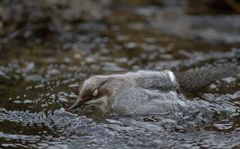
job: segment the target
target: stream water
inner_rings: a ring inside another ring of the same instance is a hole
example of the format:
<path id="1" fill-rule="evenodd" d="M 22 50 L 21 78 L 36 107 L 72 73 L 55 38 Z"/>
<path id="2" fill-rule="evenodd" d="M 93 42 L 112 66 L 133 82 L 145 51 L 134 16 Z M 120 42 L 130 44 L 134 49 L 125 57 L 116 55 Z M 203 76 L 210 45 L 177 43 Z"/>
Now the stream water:
<path id="1" fill-rule="evenodd" d="M 199 101 L 202 107 L 207 107 L 210 111 L 204 111 L 200 109 L 146 116 L 118 117 L 101 118 L 96 115 L 81 115 L 65 111 L 76 99 L 79 85 L 88 77 L 98 74 L 108 74 L 139 70 L 158 70 L 162 69 L 181 70 L 189 69 L 216 61 L 226 61 L 231 60 L 239 62 L 240 44 L 239 16 L 220 16 L 216 17 L 210 16 L 192 16 L 176 13 L 171 19 L 165 16 L 169 14 L 169 10 L 155 7 L 140 7 L 128 9 L 120 8 L 111 12 L 113 17 L 106 21 L 90 21 L 84 22 L 77 26 L 79 32 L 67 31 L 58 35 L 50 36 L 46 38 L 29 37 L 13 39 L 14 33 L 0 40 L 0 148 L 106 148 L 210 148 L 240 148 L 240 76 L 224 78 L 213 83 L 193 96 L 189 100 Z M 225 25 L 218 23 L 220 19 L 225 21 Z M 117 20 L 113 16 L 119 16 Z"/>

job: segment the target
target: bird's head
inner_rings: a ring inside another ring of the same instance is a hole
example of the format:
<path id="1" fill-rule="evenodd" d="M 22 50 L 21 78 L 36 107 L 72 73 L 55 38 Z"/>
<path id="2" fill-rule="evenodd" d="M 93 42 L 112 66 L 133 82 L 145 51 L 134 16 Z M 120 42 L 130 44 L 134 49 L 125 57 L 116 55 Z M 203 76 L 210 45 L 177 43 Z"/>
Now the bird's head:
<path id="1" fill-rule="evenodd" d="M 104 100 L 108 102 L 106 103 L 110 103 L 114 96 L 116 96 L 117 92 L 127 84 L 125 83 L 129 84 L 130 83 L 123 78 L 123 77 L 118 76 L 114 76 L 108 75 L 110 76 L 95 76 L 88 79 L 81 85 L 83 86 L 79 88 L 79 93 L 78 97 L 76 101 L 69 109 L 70 110 L 72 110 L 82 106 L 83 105 L 93 102 L 96 102 L 100 100 Z"/>

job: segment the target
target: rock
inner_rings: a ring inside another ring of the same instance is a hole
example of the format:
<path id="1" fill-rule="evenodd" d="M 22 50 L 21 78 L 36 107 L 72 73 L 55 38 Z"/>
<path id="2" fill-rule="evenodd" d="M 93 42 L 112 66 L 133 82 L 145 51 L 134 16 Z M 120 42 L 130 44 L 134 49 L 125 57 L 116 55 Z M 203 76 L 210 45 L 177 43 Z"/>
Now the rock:
<path id="1" fill-rule="evenodd" d="M 29 75 L 27 76 L 26 76 L 25 80 L 30 81 L 35 81 L 36 82 L 44 80 L 44 78 L 40 75 Z"/>
<path id="2" fill-rule="evenodd" d="M 229 84 L 235 82 L 236 80 L 236 78 L 230 77 L 226 77 L 228 78 L 223 78 L 222 81 L 224 81 L 224 82 Z"/>

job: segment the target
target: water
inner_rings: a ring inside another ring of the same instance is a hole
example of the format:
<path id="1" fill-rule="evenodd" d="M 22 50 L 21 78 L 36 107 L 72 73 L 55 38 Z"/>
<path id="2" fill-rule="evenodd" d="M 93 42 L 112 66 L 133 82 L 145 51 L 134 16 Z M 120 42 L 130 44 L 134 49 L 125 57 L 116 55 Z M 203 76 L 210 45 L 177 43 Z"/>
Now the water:
<path id="1" fill-rule="evenodd" d="M 124 24 L 110 17 L 108 21 L 84 22 L 78 27 L 83 31 L 79 33 L 67 31 L 60 35 L 46 38 L 21 39 L 17 40 L 9 37 L 1 39 L 0 61 L 0 148 L 130 148 L 232 148 L 240 146 L 240 80 L 239 76 L 216 81 L 192 97 L 187 98 L 209 110 L 196 109 L 189 111 L 187 109 L 180 112 L 167 113 L 145 116 L 119 117 L 112 117 L 106 118 L 98 117 L 98 113 L 81 115 L 65 111 L 76 99 L 79 85 L 84 80 L 93 75 L 118 73 L 137 70 L 155 70 L 162 69 L 183 70 L 202 65 L 207 62 L 232 59 L 239 62 L 237 55 L 239 48 L 238 37 L 229 33 L 222 36 L 207 36 L 213 40 L 208 42 L 195 38 L 199 32 L 195 32 L 190 37 L 182 38 L 163 33 L 155 24 L 141 22 L 146 15 L 147 10 L 156 11 L 147 7 L 143 10 L 135 9 L 131 11 L 119 8 L 123 13 L 113 11 L 112 14 L 121 14 Z M 204 19 L 195 17 L 186 19 L 195 23 Z"/>

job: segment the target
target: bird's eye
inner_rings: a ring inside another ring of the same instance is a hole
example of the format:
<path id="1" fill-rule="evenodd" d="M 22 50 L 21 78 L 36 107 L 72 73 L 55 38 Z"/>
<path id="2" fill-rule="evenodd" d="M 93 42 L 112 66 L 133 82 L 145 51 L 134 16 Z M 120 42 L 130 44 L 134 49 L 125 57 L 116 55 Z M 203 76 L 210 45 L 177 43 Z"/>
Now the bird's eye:
<path id="1" fill-rule="evenodd" d="M 98 89 L 95 89 L 93 93 L 94 98 L 96 96 L 98 96 Z"/>

